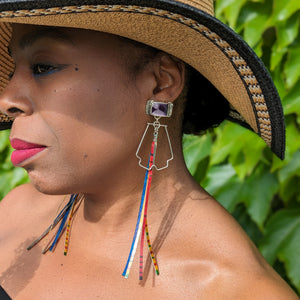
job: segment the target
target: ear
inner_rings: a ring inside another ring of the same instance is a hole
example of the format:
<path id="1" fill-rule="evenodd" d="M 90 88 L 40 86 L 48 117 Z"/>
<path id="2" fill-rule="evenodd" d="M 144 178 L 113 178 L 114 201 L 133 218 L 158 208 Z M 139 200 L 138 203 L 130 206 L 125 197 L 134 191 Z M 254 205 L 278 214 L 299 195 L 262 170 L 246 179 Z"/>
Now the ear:
<path id="1" fill-rule="evenodd" d="M 155 71 L 156 85 L 153 90 L 153 94 L 152 99 L 159 102 L 172 102 L 176 100 L 180 94 L 184 86 L 185 80 L 185 67 L 184 63 L 180 60 L 172 56 L 162 52 L 156 58 Z"/>

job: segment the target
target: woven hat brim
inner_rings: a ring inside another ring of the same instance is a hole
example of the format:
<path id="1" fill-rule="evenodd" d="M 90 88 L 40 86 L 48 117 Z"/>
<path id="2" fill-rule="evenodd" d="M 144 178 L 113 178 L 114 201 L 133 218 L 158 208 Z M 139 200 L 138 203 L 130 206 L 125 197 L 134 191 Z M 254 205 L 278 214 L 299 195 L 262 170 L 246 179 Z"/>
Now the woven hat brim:
<path id="1" fill-rule="evenodd" d="M 250 47 L 232 30 L 214 17 L 203 11 L 177 1 L 166 0 L 154 1 L 149 0 L 113 1 L 85 1 L 86 5 L 75 5 L 83 1 L 53 1 L 10 1 L 10 5 L 6 3 L 0 3 L 0 21 L 5 22 L 81 28 L 102 31 L 126 37 L 165 51 L 183 60 L 204 75 L 224 96 L 229 102 L 232 108 L 231 118 L 248 124 L 270 147 L 273 152 L 280 158 L 284 158 L 285 140 L 285 132 L 282 106 L 276 89 L 265 67 Z M 6 53 L 2 53 L 0 64 L 0 89 L 4 88 L 8 81 L 8 75 L 13 67 Z M 1 24 L 0 36 L 1 52 L 5 51 L 10 38 L 10 30 L 8 24 Z M 10 120 L 3 116 L 2 123 L 6 129 Z M 199 90 L 199 99 L 201 96 L 201 90 Z"/>

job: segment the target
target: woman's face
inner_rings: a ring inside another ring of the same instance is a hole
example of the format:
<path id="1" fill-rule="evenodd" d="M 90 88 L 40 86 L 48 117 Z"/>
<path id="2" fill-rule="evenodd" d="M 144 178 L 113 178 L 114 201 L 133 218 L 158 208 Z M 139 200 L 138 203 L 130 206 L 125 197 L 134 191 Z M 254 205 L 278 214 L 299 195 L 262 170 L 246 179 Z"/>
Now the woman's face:
<path id="1" fill-rule="evenodd" d="M 133 46 L 127 46 L 117 37 L 103 33 L 81 30 L 23 25 L 14 25 L 10 51 L 16 66 L 10 82 L 0 98 L 0 109 L 15 117 L 10 138 L 13 144 L 19 140 L 44 146 L 43 150 L 32 156 L 16 157 L 15 164 L 26 169 L 33 184 L 44 193 L 63 194 L 73 192 L 93 192 L 93 188 L 103 177 L 112 176 L 118 171 L 125 172 L 131 158 L 135 160 L 134 153 L 145 126 L 146 118 L 144 111 L 146 101 L 151 98 L 152 80 L 143 78 L 142 74 L 136 78 L 128 73 L 128 64 Z"/>

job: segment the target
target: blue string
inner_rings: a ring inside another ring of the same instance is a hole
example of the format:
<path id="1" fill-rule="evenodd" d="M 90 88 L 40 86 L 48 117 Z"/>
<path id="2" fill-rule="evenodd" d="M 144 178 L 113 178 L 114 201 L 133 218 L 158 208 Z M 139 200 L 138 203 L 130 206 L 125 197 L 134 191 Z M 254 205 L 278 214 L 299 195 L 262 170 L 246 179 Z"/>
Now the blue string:
<path id="1" fill-rule="evenodd" d="M 137 237 L 137 234 L 140 221 L 143 207 L 145 199 L 145 195 L 147 183 L 148 173 L 149 171 L 147 170 L 145 174 L 144 184 L 143 189 L 141 200 L 138 217 L 134 234 L 133 240 L 131 246 L 130 251 L 125 268 L 122 274 L 122 276 L 125 276 L 127 272 L 128 267 L 130 260 L 134 247 L 135 241 Z M 149 169 L 150 158 L 149 156 L 148 167 Z"/>
<path id="2" fill-rule="evenodd" d="M 72 194 L 68 203 L 66 206 L 68 206 L 67 211 L 66 209 L 65 214 L 62 220 L 59 228 L 56 235 L 54 240 L 52 244 L 49 249 L 49 251 L 52 251 L 55 246 L 56 245 L 58 240 L 61 235 L 62 231 L 64 227 L 69 214 L 71 209 L 72 205 L 76 198 L 76 194 Z M 61 215 L 62 211 L 61 213 L 58 215 Z"/>
<path id="3" fill-rule="evenodd" d="M 53 222 L 53 224 L 56 224 L 57 222 L 57 220 L 59 220 L 61 216 L 64 212 L 66 213 L 67 211 L 72 205 L 75 199 L 76 195 L 77 194 L 72 194 L 69 201 L 65 206 L 60 212 Z"/>

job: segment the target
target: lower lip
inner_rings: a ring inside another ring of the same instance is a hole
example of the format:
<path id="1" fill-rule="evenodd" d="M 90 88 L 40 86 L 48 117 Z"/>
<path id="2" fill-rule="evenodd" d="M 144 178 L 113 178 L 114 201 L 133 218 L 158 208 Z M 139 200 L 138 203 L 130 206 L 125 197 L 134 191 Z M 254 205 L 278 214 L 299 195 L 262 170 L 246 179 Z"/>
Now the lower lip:
<path id="1" fill-rule="evenodd" d="M 14 166 L 18 165 L 24 161 L 32 157 L 46 148 L 44 147 L 39 147 L 37 148 L 32 148 L 28 149 L 18 150 L 13 151 L 11 156 L 11 160 Z"/>

